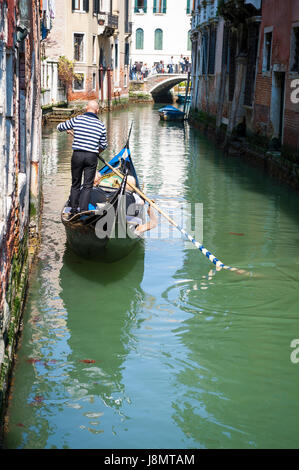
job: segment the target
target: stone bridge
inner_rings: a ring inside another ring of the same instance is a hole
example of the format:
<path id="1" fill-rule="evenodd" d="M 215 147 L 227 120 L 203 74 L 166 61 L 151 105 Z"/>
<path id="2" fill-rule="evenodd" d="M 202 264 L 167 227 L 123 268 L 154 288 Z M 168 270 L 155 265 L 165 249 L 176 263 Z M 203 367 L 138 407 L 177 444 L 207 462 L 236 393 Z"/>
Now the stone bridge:
<path id="1" fill-rule="evenodd" d="M 183 81 L 187 81 L 187 73 L 171 73 L 173 74 L 165 73 L 158 74 L 152 74 L 150 75 L 142 81 L 131 81 L 131 89 L 138 93 L 138 91 L 142 92 L 146 95 L 151 95 L 155 102 L 169 100 L 170 96 L 170 90 L 176 85 Z"/>

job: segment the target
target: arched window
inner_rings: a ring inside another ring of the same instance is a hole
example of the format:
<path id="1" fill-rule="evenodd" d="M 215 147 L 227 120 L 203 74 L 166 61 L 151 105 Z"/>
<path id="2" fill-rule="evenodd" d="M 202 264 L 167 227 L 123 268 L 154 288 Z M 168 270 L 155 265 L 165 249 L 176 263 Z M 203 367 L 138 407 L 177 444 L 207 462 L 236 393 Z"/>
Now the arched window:
<path id="1" fill-rule="evenodd" d="M 138 28 L 136 31 L 136 49 L 143 49 L 144 47 L 144 32 L 142 28 Z"/>
<path id="2" fill-rule="evenodd" d="M 187 50 L 190 51 L 191 49 L 191 30 L 188 31 L 187 46 Z"/>
<path id="3" fill-rule="evenodd" d="M 155 32 L 155 36 L 154 49 L 157 50 L 162 50 L 163 48 L 163 31 L 160 29 L 156 29 Z"/>

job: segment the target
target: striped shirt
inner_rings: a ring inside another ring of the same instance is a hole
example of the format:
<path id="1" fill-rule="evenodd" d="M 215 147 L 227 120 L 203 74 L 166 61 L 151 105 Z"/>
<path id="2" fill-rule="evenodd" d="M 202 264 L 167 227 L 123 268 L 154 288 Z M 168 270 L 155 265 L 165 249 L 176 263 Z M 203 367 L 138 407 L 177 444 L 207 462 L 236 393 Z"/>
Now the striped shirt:
<path id="1" fill-rule="evenodd" d="M 108 144 L 107 143 L 106 130 L 105 126 L 93 112 L 87 112 L 77 116 L 59 124 L 57 128 L 59 132 L 70 130 L 74 130 L 74 138 L 72 146 L 73 150 L 82 150 L 96 153 L 107 148 Z"/>

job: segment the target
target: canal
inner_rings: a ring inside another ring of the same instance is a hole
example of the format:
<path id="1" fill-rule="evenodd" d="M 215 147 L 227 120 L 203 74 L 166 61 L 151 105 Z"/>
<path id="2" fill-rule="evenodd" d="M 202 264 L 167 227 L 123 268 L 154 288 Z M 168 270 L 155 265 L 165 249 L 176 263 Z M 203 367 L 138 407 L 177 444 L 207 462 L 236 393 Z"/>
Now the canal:
<path id="1" fill-rule="evenodd" d="M 299 337 L 299 307 L 298 284 L 299 260 L 299 193 L 238 158 L 224 156 L 214 144 L 189 125 L 160 122 L 156 105 L 146 104 L 102 116 L 108 130 L 109 148 L 103 154 L 107 160 L 120 150 L 126 140 L 129 127 L 133 120 L 130 145 L 134 162 L 145 192 L 165 210 L 171 208 L 173 218 L 202 202 L 204 246 L 225 264 L 246 270 L 247 275 L 214 270 L 215 266 L 197 250 L 193 249 L 162 220 L 145 241 L 145 245 L 118 263 L 101 264 L 79 258 L 67 248 L 64 228 L 60 221 L 60 210 L 68 196 L 70 181 L 71 137 L 57 132 L 53 124 L 43 128 L 43 182 L 44 202 L 42 244 L 32 279 L 24 319 L 24 329 L 15 367 L 9 406 L 5 449 L 98 448 L 178 448 L 299 448 L 299 364 L 291 360 L 291 341 Z M 192 211 L 191 231 L 194 227 L 196 218 Z"/>

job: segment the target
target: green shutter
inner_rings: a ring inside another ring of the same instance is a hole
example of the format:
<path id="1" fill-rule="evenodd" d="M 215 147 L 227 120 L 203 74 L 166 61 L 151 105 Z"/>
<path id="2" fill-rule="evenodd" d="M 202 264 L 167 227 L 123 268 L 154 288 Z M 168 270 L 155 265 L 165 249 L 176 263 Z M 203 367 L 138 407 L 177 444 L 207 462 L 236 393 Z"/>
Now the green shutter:
<path id="1" fill-rule="evenodd" d="M 156 13 L 157 11 L 157 0 L 154 0 L 153 7 L 153 13 Z"/>
<path id="2" fill-rule="evenodd" d="M 144 0 L 144 6 L 143 10 L 144 8 L 144 13 L 148 12 L 147 11 L 147 0 Z"/>
<path id="3" fill-rule="evenodd" d="M 139 27 L 136 31 L 136 49 L 143 49 L 144 47 L 144 33 L 142 29 L 140 28 Z"/>
<path id="4" fill-rule="evenodd" d="M 138 13 L 138 0 L 135 0 L 134 13 Z"/>
<path id="5" fill-rule="evenodd" d="M 162 13 L 166 13 L 167 5 L 167 0 L 163 0 L 163 6 Z"/>
<path id="6" fill-rule="evenodd" d="M 186 10 L 187 14 L 190 14 L 190 0 L 187 0 L 187 12 Z"/>
<path id="7" fill-rule="evenodd" d="M 163 48 L 163 31 L 160 29 L 156 29 L 155 32 L 155 42 L 154 46 L 155 50 L 162 50 Z"/>
<path id="8" fill-rule="evenodd" d="M 83 10 L 88 13 L 89 11 L 89 0 L 83 0 Z"/>

